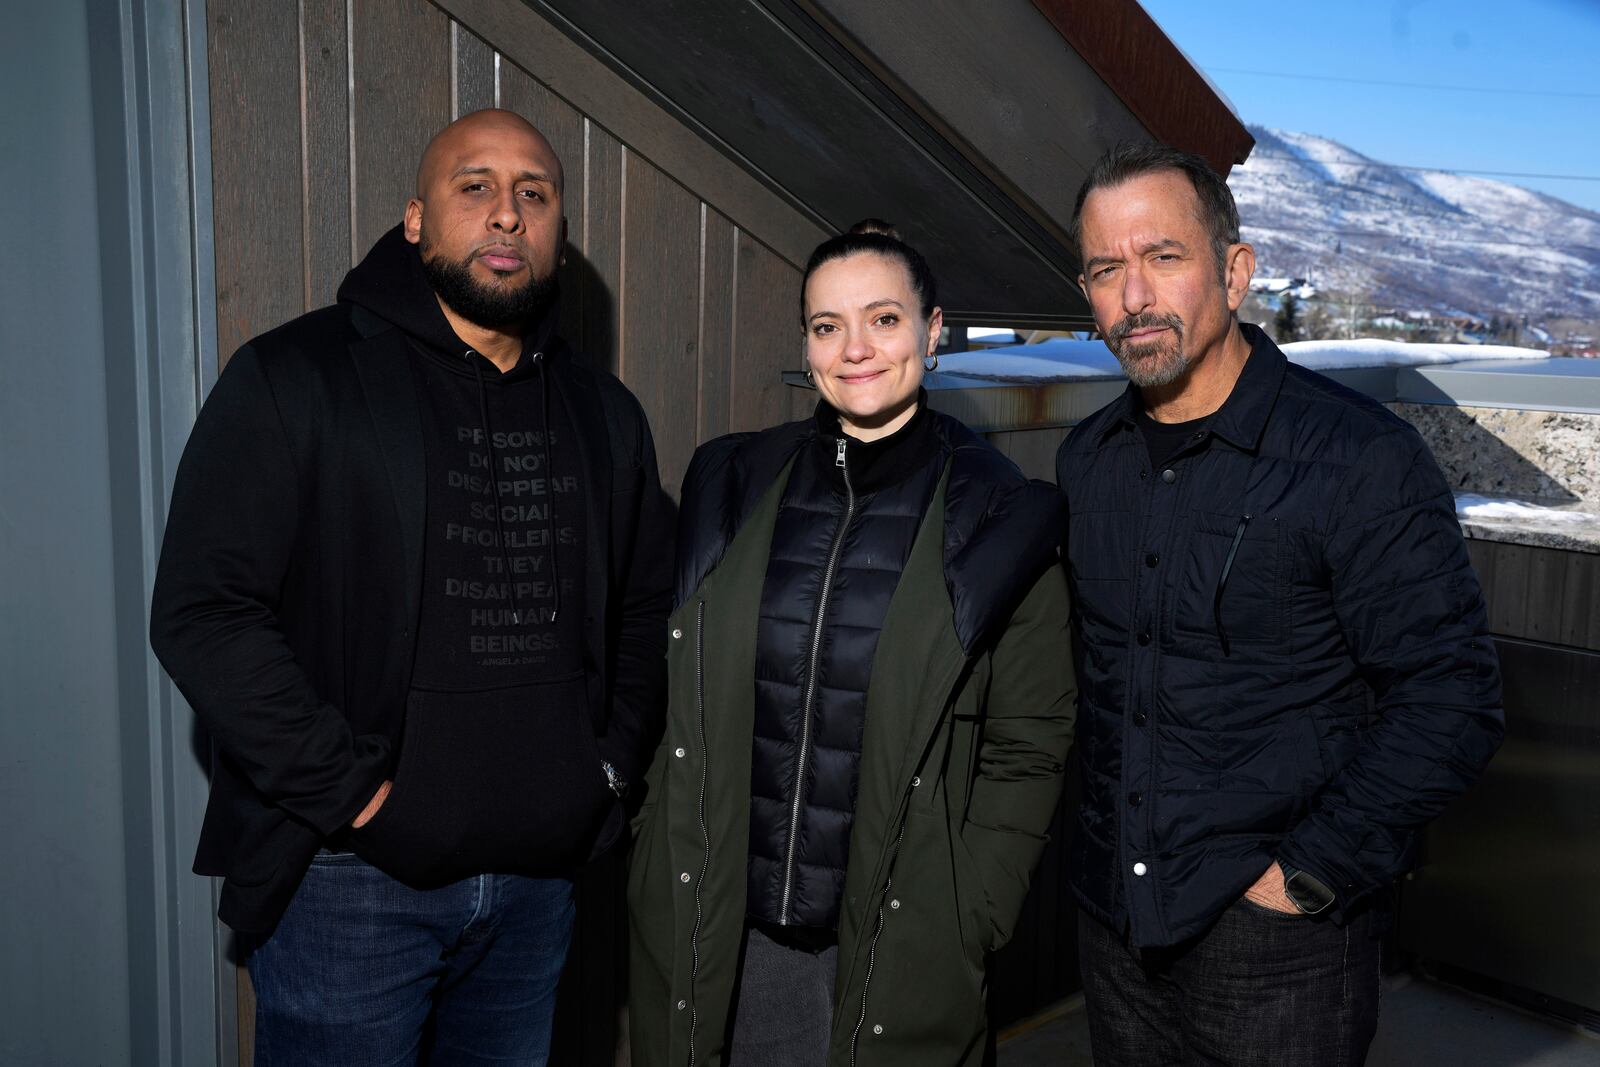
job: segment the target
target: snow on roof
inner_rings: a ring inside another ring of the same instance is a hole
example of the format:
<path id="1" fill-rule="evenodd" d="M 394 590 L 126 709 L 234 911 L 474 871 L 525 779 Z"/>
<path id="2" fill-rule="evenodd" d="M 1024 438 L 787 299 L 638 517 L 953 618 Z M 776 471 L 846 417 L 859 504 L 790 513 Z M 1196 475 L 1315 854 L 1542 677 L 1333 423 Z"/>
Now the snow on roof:
<path id="1" fill-rule="evenodd" d="M 1499 345 L 1424 343 L 1369 339 L 1296 341 L 1282 346 L 1284 353 L 1293 362 L 1313 370 L 1411 366 L 1490 360 L 1521 359 L 1549 359 L 1549 353 L 1543 350 Z"/>
<path id="2" fill-rule="evenodd" d="M 1121 376 L 1120 366 L 1102 341 L 1054 339 L 1037 344 L 1008 346 L 972 352 L 941 354 L 939 372 L 974 379 L 1013 381 L 1054 381 Z M 1313 370 L 1429 365 L 1482 360 L 1523 359 L 1547 359 L 1548 351 L 1495 345 L 1414 343 L 1373 339 L 1295 342 L 1282 347 L 1289 360 Z"/>
<path id="3" fill-rule="evenodd" d="M 939 373 L 979 379 L 1014 381 L 1049 381 L 1089 378 L 1121 377 L 1121 370 L 1115 359 L 1102 341 L 1085 341 L 1056 338 L 1036 344 L 999 347 L 984 351 L 942 354 L 939 358 Z"/>

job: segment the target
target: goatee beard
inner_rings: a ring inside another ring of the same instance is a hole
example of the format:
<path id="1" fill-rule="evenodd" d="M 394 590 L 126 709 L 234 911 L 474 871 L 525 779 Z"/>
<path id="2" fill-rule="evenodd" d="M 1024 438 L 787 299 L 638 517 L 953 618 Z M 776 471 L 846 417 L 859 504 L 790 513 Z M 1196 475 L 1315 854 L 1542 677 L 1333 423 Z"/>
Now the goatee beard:
<path id="1" fill-rule="evenodd" d="M 532 274 L 522 285 L 510 289 L 480 283 L 471 272 L 472 255 L 460 261 L 450 261 L 439 255 L 430 256 L 428 244 L 424 240 L 420 249 L 424 273 L 430 285 L 445 304 L 463 318 L 484 329 L 499 330 L 521 326 L 543 316 L 556 297 L 557 283 L 553 272 L 542 278 Z"/>
<path id="2" fill-rule="evenodd" d="M 1178 316 L 1141 313 L 1123 319 L 1106 332 L 1105 340 L 1130 382 L 1141 388 L 1153 388 L 1168 385 L 1182 377 L 1189 368 L 1189 360 L 1183 349 L 1183 322 Z M 1128 344 L 1128 334 L 1136 330 L 1162 327 L 1170 329 L 1170 337 L 1143 343 Z"/>

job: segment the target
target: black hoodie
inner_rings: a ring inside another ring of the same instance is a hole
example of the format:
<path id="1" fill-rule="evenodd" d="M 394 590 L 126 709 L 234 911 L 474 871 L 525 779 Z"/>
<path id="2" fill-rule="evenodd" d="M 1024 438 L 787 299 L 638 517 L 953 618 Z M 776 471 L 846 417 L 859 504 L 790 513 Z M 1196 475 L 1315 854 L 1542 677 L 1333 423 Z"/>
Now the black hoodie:
<path id="1" fill-rule="evenodd" d="M 551 405 L 545 350 L 555 336 L 556 306 L 554 300 L 527 332 L 520 362 L 505 374 L 455 335 L 426 279 L 417 250 L 396 229 L 382 239 L 341 285 L 338 299 L 364 307 L 404 330 L 410 343 L 409 368 L 418 384 L 428 499 L 423 552 L 423 586 L 405 728 L 393 790 L 372 821 L 349 835 L 351 848 L 400 879 L 423 888 L 486 872 L 537 874 L 567 872 L 583 859 L 612 804 L 585 708 L 582 614 L 586 513 L 582 468 L 564 405 Z"/>
<path id="2" fill-rule="evenodd" d="M 341 288 L 341 300 L 253 339 L 231 357 L 199 414 L 175 481 L 152 602 L 151 644 L 214 744 L 210 797 L 194 864 L 198 874 L 225 876 L 218 913 L 235 930 L 265 933 L 275 925 L 319 846 L 349 847 L 401 879 L 423 886 L 486 870 L 567 872 L 614 838 L 624 822 L 599 766 L 602 757 L 636 783 L 660 730 L 671 556 L 670 505 L 661 492 L 649 430 L 637 401 L 616 379 L 581 360 L 556 334 L 553 313 L 533 326 L 522 363 L 508 376 L 466 358 L 421 270 L 417 252 L 396 229 L 383 237 Z M 452 510 L 473 514 L 479 595 L 498 593 L 493 608 L 459 603 L 445 593 L 449 573 Z M 471 485 L 461 472 L 517 464 L 577 479 L 574 493 L 540 494 L 519 475 Z M 553 542 L 554 583 L 491 590 L 504 570 L 530 572 L 536 564 L 517 562 Z M 359 832 L 347 828 L 385 778 L 397 783 L 377 817 Z M 459 610 L 466 611 L 465 655 L 441 666 L 439 642 L 459 639 Z M 454 475 L 462 482 L 455 497 L 436 491 Z M 512 611 L 518 618 L 478 616 L 472 610 Z M 489 696 L 469 694 L 475 671 Z M 485 651 L 473 658 L 473 625 Z"/>

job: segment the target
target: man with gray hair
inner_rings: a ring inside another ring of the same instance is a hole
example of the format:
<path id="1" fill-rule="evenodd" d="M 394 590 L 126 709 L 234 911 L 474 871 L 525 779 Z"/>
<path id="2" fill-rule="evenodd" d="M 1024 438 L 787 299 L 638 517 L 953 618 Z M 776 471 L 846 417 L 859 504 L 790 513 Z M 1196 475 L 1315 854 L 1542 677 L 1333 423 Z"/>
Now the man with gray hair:
<path id="1" fill-rule="evenodd" d="M 1116 147 L 1095 165 L 1079 193 L 1072 226 L 1084 267 L 1079 280 L 1100 331 L 1131 382 L 1122 396 L 1075 428 L 1057 454 L 1057 477 L 1071 508 L 1065 546 L 1081 651 L 1078 738 L 1084 789 L 1072 854 L 1083 976 L 1096 1064 L 1348 1065 L 1362 1063 L 1375 1029 L 1387 889 L 1411 862 L 1417 833 L 1483 770 L 1503 733 L 1497 663 L 1447 485 L 1416 431 L 1374 401 L 1291 363 L 1259 329 L 1236 318 L 1255 265 L 1227 185 L 1202 159 L 1157 144 Z"/>

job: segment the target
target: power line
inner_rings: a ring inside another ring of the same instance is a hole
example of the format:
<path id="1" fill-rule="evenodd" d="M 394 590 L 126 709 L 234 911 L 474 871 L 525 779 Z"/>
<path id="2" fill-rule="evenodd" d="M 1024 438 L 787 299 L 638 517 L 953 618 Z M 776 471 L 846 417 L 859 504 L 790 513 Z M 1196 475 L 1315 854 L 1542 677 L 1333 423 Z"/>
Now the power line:
<path id="1" fill-rule="evenodd" d="M 1204 66 L 1204 71 L 1264 77 L 1349 84 L 1500 95 L 1529 96 L 1583 99 L 1600 99 L 1600 93 L 1593 92 L 1492 87 L 1370 79 L 1225 67 Z"/>
<path id="2" fill-rule="evenodd" d="M 1577 244 L 1561 244 L 1533 241 L 1521 241 L 1498 238 L 1455 238 L 1404 234 L 1391 232 L 1343 230 L 1330 227 L 1278 226 L 1241 222 L 1241 228 L 1263 230 L 1279 233 L 1299 233 L 1352 238 L 1366 238 L 1407 241 L 1425 244 L 1451 244 L 1483 246 L 1487 245 L 1534 248 L 1550 251 L 1584 251 L 1600 256 L 1600 247 Z"/>
<path id="3" fill-rule="evenodd" d="M 1253 151 L 1246 163 L 1256 158 L 1295 161 L 1307 163 L 1358 166 L 1399 171 L 1464 175 L 1473 175 L 1573 181 L 1600 181 L 1600 175 L 1581 175 L 1517 172 L 1417 166 L 1384 163 L 1365 159 L 1315 159 L 1284 153 Z"/>

